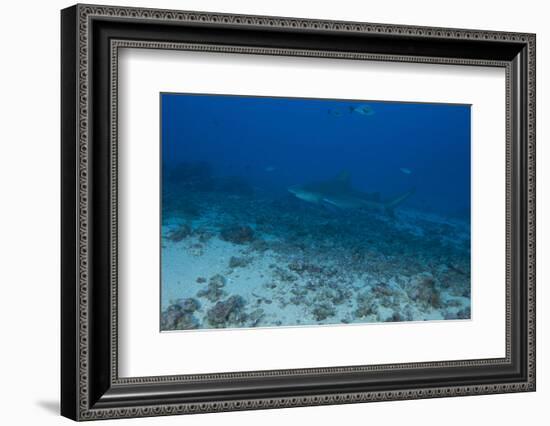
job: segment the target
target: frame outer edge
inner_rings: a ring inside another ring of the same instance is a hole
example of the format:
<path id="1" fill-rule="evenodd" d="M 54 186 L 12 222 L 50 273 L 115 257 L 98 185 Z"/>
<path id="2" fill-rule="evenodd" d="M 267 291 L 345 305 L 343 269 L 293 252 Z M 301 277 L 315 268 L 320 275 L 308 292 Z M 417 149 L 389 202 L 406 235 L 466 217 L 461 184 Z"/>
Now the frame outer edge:
<path id="1" fill-rule="evenodd" d="M 61 118 L 60 122 L 61 132 L 61 215 L 61 351 L 61 414 L 74 420 L 78 419 L 78 400 L 77 396 L 79 384 L 77 371 L 78 367 L 78 359 L 77 344 L 79 336 L 78 332 L 77 301 L 78 284 L 77 275 L 77 245 L 75 237 L 77 230 L 78 220 L 76 216 L 77 179 L 76 167 L 78 154 L 76 148 L 77 111 L 75 107 L 77 103 L 77 48 L 78 44 L 77 35 L 77 7 L 73 6 L 62 10 L 60 15 L 61 21 Z"/>
<path id="2" fill-rule="evenodd" d="M 78 150 L 76 154 L 77 178 L 77 256 L 77 312 L 73 322 L 77 327 L 74 345 L 78 358 L 75 364 L 76 420 L 85 420 L 126 417 L 154 416 L 198 412 L 206 412 L 333 404 L 386 400 L 393 400 L 526 391 L 535 390 L 535 325 L 534 321 L 535 285 L 535 234 L 535 196 L 534 192 L 535 152 L 535 38 L 534 34 L 390 25 L 258 16 L 233 15 L 201 12 L 190 12 L 90 5 L 80 5 L 75 6 L 77 47 L 75 54 L 76 70 L 77 127 L 76 132 Z M 409 389 L 374 393 L 339 394 L 248 400 L 223 401 L 200 404 L 167 404 L 134 408 L 95 409 L 89 407 L 89 390 L 88 381 L 89 367 L 88 346 L 89 342 L 88 289 L 88 243 L 89 221 L 88 214 L 89 190 L 88 159 L 89 115 L 88 102 L 89 64 L 88 51 L 90 43 L 88 22 L 91 16 L 111 18 L 168 21 L 253 26 L 267 28 L 314 29 L 332 32 L 349 32 L 411 35 L 415 37 L 433 37 L 442 38 L 513 42 L 528 45 L 528 103 L 526 110 L 528 116 L 528 172 L 529 178 L 527 200 L 529 206 L 528 283 L 526 283 L 529 310 L 527 365 L 529 377 L 526 382 L 510 382 L 497 385 L 452 386 L 448 388 Z"/>
<path id="3" fill-rule="evenodd" d="M 91 59 L 89 53 L 91 41 L 89 36 L 88 15 L 86 7 L 81 4 L 76 4 L 77 14 L 75 23 L 77 34 L 77 76 L 77 99 L 78 117 L 76 138 L 77 152 L 77 176 L 78 182 L 77 209 L 76 213 L 78 222 L 77 232 L 78 256 L 78 287 L 77 292 L 78 348 L 77 378 L 78 382 L 76 390 L 77 406 L 77 416 L 76 420 L 80 421 L 90 417 L 90 399 L 89 381 L 90 367 L 88 346 L 90 342 L 88 310 L 90 306 L 88 297 L 89 259 L 90 254 L 88 245 L 89 227 L 89 218 L 90 182 L 88 170 L 89 158 L 89 122 L 90 118 L 89 91 L 89 71 Z"/>

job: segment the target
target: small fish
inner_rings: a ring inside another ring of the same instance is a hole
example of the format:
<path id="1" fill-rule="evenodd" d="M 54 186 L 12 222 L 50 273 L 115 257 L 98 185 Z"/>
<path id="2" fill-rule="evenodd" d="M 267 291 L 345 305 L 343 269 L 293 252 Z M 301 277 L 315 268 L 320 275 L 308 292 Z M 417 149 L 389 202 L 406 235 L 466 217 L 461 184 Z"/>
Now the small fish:
<path id="1" fill-rule="evenodd" d="M 268 166 L 264 169 L 266 173 L 267 172 L 272 172 L 276 171 L 276 167 L 272 166 Z"/>
<path id="2" fill-rule="evenodd" d="M 372 107 L 368 105 L 361 105 L 357 106 L 350 106 L 350 112 L 365 116 L 371 116 L 375 113 Z"/>
<path id="3" fill-rule="evenodd" d="M 410 169 L 406 168 L 400 168 L 400 171 L 405 174 L 409 175 L 413 173 L 412 172 Z"/>

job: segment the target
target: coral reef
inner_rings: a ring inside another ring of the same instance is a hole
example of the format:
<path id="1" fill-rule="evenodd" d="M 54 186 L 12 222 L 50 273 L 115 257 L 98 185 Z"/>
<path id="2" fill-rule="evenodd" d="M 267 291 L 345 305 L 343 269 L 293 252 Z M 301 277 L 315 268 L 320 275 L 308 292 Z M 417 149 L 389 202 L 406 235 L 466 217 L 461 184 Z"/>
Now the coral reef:
<path id="1" fill-rule="evenodd" d="M 232 268 L 240 268 L 248 266 L 252 261 L 252 259 L 243 257 L 232 256 L 229 261 L 229 267 Z"/>
<path id="2" fill-rule="evenodd" d="M 220 232 L 220 237 L 222 240 L 236 244 L 245 244 L 253 241 L 254 237 L 254 232 L 250 226 L 246 225 L 234 225 L 227 227 L 223 228 Z"/>
<path id="3" fill-rule="evenodd" d="M 372 293 L 364 293 L 357 295 L 357 307 L 355 311 L 355 317 L 360 319 L 368 317 L 372 315 L 376 315 L 378 311 L 377 310 L 377 306 L 376 302 Z"/>
<path id="4" fill-rule="evenodd" d="M 185 239 L 191 235 L 192 231 L 191 227 L 187 224 L 182 224 L 184 225 L 181 225 L 177 228 L 171 231 L 166 237 L 166 239 L 172 242 L 179 242 Z"/>
<path id="5" fill-rule="evenodd" d="M 207 320 L 211 326 L 218 328 L 223 327 L 227 327 L 233 325 L 238 325 L 246 320 L 247 316 L 243 308 L 246 304 L 244 298 L 238 295 L 232 295 L 227 300 L 218 302 L 211 308 L 207 312 Z"/>
<path id="6" fill-rule="evenodd" d="M 218 274 L 210 278 L 207 288 L 198 291 L 197 294 L 198 297 L 203 297 L 207 299 L 212 302 L 214 302 L 218 300 L 226 294 L 222 289 L 225 285 L 226 281 L 225 277 L 219 274 Z"/>
<path id="7" fill-rule="evenodd" d="M 329 303 L 325 302 L 314 307 L 312 311 L 313 314 L 316 320 L 317 321 L 321 321 L 333 316 L 337 313 L 334 307 Z"/>
<path id="8" fill-rule="evenodd" d="M 275 266 L 273 269 L 273 276 L 280 281 L 283 282 L 291 283 L 292 282 L 297 281 L 298 278 L 292 273 L 285 268 L 279 266 Z"/>
<path id="9" fill-rule="evenodd" d="M 163 330 L 202 328 L 295 326 L 320 324 L 441 320 L 465 320 L 471 318 L 470 299 L 470 228 L 467 222 L 401 208 L 392 216 L 379 212 L 349 211 L 334 213 L 324 207 L 302 202 L 291 195 L 257 194 L 242 178 L 218 177 L 204 164 L 182 164 L 173 171 L 163 190 L 163 259 L 167 262 L 163 274 L 163 307 L 160 324 Z"/>
<path id="10" fill-rule="evenodd" d="M 200 304 L 196 299 L 192 298 L 187 298 L 185 299 L 180 299 L 174 304 L 183 312 L 188 313 L 192 313 L 199 309 L 200 308 Z"/>
<path id="11" fill-rule="evenodd" d="M 258 326 L 260 322 L 264 317 L 265 313 L 264 309 L 258 308 L 260 309 L 256 309 L 249 314 L 248 316 L 249 326 L 254 327 Z"/>
<path id="12" fill-rule="evenodd" d="M 434 308 L 440 308 L 442 303 L 439 290 L 437 289 L 435 281 L 432 275 L 428 273 L 422 273 L 411 278 L 407 290 L 410 299 L 412 300 Z"/>
<path id="13" fill-rule="evenodd" d="M 199 309 L 200 305 L 197 299 L 187 298 L 185 299 L 181 299 L 170 305 L 166 310 L 161 313 L 161 328 L 164 330 L 183 330 L 199 328 L 199 320 L 192 314 Z"/>

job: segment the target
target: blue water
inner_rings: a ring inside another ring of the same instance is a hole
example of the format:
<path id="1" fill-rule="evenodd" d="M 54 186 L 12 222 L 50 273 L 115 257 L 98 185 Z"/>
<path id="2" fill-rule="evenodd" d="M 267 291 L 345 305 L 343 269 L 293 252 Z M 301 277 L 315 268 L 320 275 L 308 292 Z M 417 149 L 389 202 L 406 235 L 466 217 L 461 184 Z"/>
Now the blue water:
<path id="1" fill-rule="evenodd" d="M 344 170 L 349 172 L 354 185 L 359 189 L 379 191 L 383 194 L 395 194 L 413 187 L 417 188 L 417 196 L 409 199 L 407 205 L 440 213 L 468 217 L 470 208 L 470 148 L 471 118 L 469 105 L 350 101 L 285 98 L 164 94 L 162 98 L 162 159 L 165 167 L 182 162 L 209 162 L 217 174 L 242 176 L 255 184 L 283 190 L 290 185 L 316 179 L 325 179 Z M 374 113 L 368 116 L 350 112 L 350 108 L 368 104 Z M 401 168 L 410 170 L 411 174 L 402 173 Z"/>
<path id="2" fill-rule="evenodd" d="M 219 328 L 329 324 L 341 323 L 469 318 L 471 173 L 470 157 L 471 112 L 470 105 L 184 94 L 161 94 L 162 203 L 163 236 L 162 329 Z M 344 178 L 347 188 L 380 204 L 381 208 L 343 206 L 329 195 L 316 202 L 288 191 L 291 186 L 337 181 Z M 233 250 L 244 265 L 219 269 L 214 258 Z M 204 288 L 177 279 L 196 265 L 200 265 Z M 344 307 L 338 296 L 319 298 L 320 290 L 312 289 L 317 279 L 320 288 L 354 301 Z M 198 260 L 179 260 L 167 252 L 178 247 Z M 290 291 L 272 290 L 268 286 L 282 282 L 287 271 Z M 405 200 L 388 209 L 386 202 L 409 192 Z M 334 270 L 322 272 L 317 258 L 334 265 Z M 240 285 L 227 277 L 238 272 L 246 276 Z M 216 285 L 210 285 L 211 278 L 219 274 L 225 278 Z M 343 265 L 355 253 L 361 253 L 353 265 Z M 345 284 L 335 284 L 337 274 L 346 274 Z M 255 283 L 260 275 L 273 283 Z M 272 262 L 269 271 L 262 262 L 269 258 Z M 278 309 L 271 306 L 278 297 Z M 301 267 L 293 264 L 298 256 Z M 394 257 L 403 259 L 397 266 Z"/>

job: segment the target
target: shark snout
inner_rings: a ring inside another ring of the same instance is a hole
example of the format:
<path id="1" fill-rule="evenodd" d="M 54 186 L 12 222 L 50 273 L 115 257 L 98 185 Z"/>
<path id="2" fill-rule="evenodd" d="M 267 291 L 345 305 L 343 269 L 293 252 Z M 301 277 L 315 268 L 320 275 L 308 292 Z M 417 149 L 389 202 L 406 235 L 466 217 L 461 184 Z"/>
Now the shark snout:
<path id="1" fill-rule="evenodd" d="M 320 197 L 317 193 L 306 190 L 300 186 L 292 186 L 287 189 L 291 193 L 297 198 L 304 201 L 312 203 L 319 203 L 320 199 Z"/>

